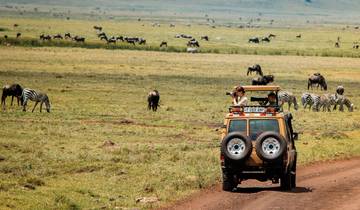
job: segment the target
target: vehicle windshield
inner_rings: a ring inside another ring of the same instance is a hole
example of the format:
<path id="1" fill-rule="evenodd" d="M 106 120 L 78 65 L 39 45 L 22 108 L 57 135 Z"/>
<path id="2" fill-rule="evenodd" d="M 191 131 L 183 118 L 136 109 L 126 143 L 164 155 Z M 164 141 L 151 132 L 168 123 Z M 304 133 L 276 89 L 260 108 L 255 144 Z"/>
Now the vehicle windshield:
<path id="1" fill-rule="evenodd" d="M 231 120 L 230 123 L 229 128 L 229 132 L 228 130 L 229 134 L 231 132 L 244 132 L 246 135 L 247 121 L 245 120 Z"/>
<path id="2" fill-rule="evenodd" d="M 268 131 L 272 131 L 278 133 L 279 133 L 279 125 L 277 120 L 275 119 L 252 119 L 249 121 L 250 125 L 250 132 L 249 137 L 250 135 L 251 140 L 256 140 L 257 137 L 262 133 Z"/>

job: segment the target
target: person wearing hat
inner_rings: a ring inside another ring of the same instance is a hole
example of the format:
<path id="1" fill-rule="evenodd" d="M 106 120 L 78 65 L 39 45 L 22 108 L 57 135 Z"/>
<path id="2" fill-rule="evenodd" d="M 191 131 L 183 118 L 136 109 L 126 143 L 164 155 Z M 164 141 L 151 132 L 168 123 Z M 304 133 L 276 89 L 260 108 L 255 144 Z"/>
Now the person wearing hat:
<path id="1" fill-rule="evenodd" d="M 243 87 L 239 86 L 238 85 L 235 89 L 233 96 L 233 105 L 236 106 L 246 106 L 248 101 L 247 97 L 245 95 L 245 91 Z"/>

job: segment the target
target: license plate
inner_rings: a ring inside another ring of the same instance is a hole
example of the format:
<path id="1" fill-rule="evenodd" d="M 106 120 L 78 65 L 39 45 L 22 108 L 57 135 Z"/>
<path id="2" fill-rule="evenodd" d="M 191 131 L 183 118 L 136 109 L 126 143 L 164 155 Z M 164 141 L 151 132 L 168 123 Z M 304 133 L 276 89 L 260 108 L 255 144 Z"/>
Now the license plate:
<path id="1" fill-rule="evenodd" d="M 244 112 L 248 112 L 259 113 L 264 112 L 267 110 L 263 107 L 244 107 Z"/>

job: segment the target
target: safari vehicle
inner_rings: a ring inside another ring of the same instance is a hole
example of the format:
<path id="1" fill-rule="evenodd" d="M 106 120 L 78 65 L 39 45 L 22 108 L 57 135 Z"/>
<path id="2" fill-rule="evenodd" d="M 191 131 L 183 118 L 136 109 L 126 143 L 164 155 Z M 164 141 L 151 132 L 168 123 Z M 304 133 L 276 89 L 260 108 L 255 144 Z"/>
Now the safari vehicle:
<path id="1" fill-rule="evenodd" d="M 223 179 L 223 191 L 232 191 L 239 184 L 243 181 L 249 179 L 256 179 L 260 181 L 266 181 L 270 180 L 274 183 L 280 183 L 282 190 L 290 190 L 296 187 L 296 170 L 297 154 L 294 142 L 298 137 L 297 133 L 293 132 L 292 123 L 292 117 L 291 113 L 281 113 L 278 101 L 276 96 L 276 104 L 272 106 L 265 106 L 267 97 L 255 97 L 251 96 L 249 101 L 255 105 L 237 106 L 231 106 L 228 113 L 225 118 L 222 131 L 221 154 L 221 163 Z M 274 92 L 277 96 L 280 86 L 243 86 L 249 100 L 249 95 L 256 93 L 267 96 L 267 92 Z"/>

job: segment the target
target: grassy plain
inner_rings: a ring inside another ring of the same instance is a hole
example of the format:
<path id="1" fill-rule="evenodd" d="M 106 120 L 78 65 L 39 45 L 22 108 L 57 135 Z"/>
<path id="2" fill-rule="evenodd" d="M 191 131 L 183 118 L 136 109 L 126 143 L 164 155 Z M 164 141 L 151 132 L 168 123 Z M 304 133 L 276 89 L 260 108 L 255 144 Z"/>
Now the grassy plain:
<path id="1" fill-rule="evenodd" d="M 165 51 L 182 52 L 186 51 L 187 39 L 178 39 L 174 37 L 177 34 L 186 34 L 191 35 L 199 40 L 201 36 L 208 35 L 210 39 L 209 43 L 205 41 L 200 41 L 201 48 L 199 52 L 210 53 L 245 54 L 274 55 L 295 55 L 345 57 L 360 57 L 360 51 L 352 48 L 354 42 L 359 42 L 360 31 L 351 27 L 348 28 L 344 25 L 311 26 L 311 24 L 302 28 L 278 27 L 274 28 L 269 25 L 259 28 L 241 28 L 233 27 L 229 28 L 224 25 L 213 28 L 206 24 L 205 17 L 203 23 L 195 23 L 189 27 L 184 23 L 176 22 L 176 27 L 169 27 L 170 21 L 160 22 L 161 27 L 152 27 L 154 21 L 112 20 L 67 20 L 35 17 L 33 18 L 22 18 L 4 17 L 0 19 L 0 28 L 4 28 L 0 33 L 0 44 L 6 44 L 3 42 L 10 42 L 11 44 L 23 46 L 49 46 L 72 47 L 122 49 L 129 49 L 159 51 Z M 110 36 L 144 37 L 147 41 L 147 46 L 134 46 L 123 43 L 111 44 L 109 45 L 97 38 L 96 32 L 93 28 L 94 25 L 98 25 L 103 26 L 105 32 Z M 76 44 L 70 41 L 61 41 L 41 42 L 38 38 L 41 33 L 55 35 L 59 33 L 63 35 L 68 32 L 74 35 L 86 37 L 86 44 Z M 248 39 L 252 37 L 264 37 L 271 33 L 278 36 L 269 43 L 254 44 L 248 43 Z M 160 48 L 159 46 L 162 41 L 168 41 L 169 48 Z M 339 35 L 340 39 L 340 48 L 333 47 Z M 18 32 L 22 32 L 22 38 L 18 40 L 13 39 Z M 7 34 L 11 39 L 7 41 L 2 37 Z M 299 34 L 303 35 L 301 39 L 295 38 Z M 19 26 L 15 28 L 13 26 L 16 22 Z"/>
<path id="2" fill-rule="evenodd" d="M 1 46 L 0 51 L 0 76 L 2 85 L 17 82 L 24 86 L 48 92 L 52 105 L 52 113 L 24 112 L 17 106 L 10 107 L 7 100 L 7 110 L 0 113 L 1 128 L 0 136 L 0 209 L 80 209 L 153 208 L 181 198 L 202 188 L 215 184 L 220 180 L 219 153 L 219 129 L 230 101 L 224 93 L 236 84 L 249 84 L 251 77 L 246 77 L 246 67 L 259 62 L 266 73 L 276 74 L 276 83 L 300 96 L 306 89 L 306 79 L 312 72 L 320 72 L 327 77 L 330 92 L 334 92 L 336 85 L 345 85 L 347 95 L 355 105 L 360 105 L 360 60 L 352 58 L 240 55 L 171 53 L 139 51 L 69 48 L 55 48 L 7 47 Z M 294 112 L 295 130 L 302 133 L 297 144 L 300 164 L 321 160 L 348 157 L 360 154 L 360 116 L 358 108 L 352 113 L 346 112 L 316 113 L 301 109 Z M 161 106 L 157 114 L 146 110 L 146 96 L 148 91 L 157 88 L 161 95 Z M 161 201 L 151 204 L 137 203 L 135 198 L 155 196 Z M 108 140 L 115 142 L 114 146 L 102 145 Z"/>

